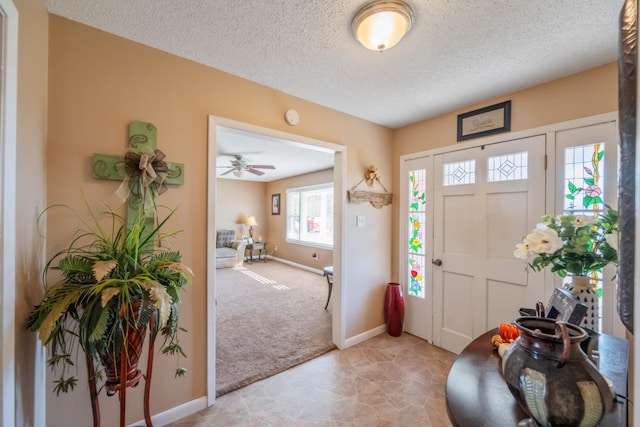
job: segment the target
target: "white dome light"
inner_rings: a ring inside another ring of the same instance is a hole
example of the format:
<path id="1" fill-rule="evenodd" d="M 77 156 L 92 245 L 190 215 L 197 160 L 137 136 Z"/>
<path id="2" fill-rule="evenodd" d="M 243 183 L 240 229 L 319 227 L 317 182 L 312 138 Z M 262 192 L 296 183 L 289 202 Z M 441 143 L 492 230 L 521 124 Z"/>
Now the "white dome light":
<path id="1" fill-rule="evenodd" d="M 413 17 L 413 12 L 409 5 L 403 1 L 399 0 L 395 1 L 388 1 L 376 0 L 362 7 L 355 15 L 352 22 L 352 29 L 357 39 L 368 49 L 381 52 L 395 46 L 411 28 Z"/>

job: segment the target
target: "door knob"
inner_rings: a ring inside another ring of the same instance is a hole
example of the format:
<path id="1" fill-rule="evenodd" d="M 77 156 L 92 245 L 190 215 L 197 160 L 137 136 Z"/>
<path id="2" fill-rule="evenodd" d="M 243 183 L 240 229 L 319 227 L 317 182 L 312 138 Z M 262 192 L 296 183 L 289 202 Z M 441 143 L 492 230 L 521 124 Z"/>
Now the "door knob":
<path id="1" fill-rule="evenodd" d="M 432 264 L 436 266 L 441 266 L 442 264 L 442 260 L 440 259 L 434 259 L 436 260 L 432 260 Z"/>

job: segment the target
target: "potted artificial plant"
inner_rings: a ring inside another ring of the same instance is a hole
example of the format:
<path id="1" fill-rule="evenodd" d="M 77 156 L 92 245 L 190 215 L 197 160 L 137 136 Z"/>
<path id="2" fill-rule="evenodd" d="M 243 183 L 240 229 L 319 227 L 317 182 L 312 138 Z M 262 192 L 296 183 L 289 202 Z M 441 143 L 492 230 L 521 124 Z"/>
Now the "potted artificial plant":
<path id="1" fill-rule="evenodd" d="M 128 225 L 124 218 L 112 212 L 107 212 L 99 218 L 91 214 L 93 224 L 89 229 L 76 232 L 67 248 L 53 255 L 46 264 L 43 274 L 45 289 L 41 302 L 33 308 L 28 317 L 28 330 L 39 333 L 39 337 L 49 351 L 48 361 L 52 369 L 61 368 L 61 376 L 54 381 L 56 394 L 72 390 L 78 381 L 69 371 L 73 367 L 79 348 L 86 356 L 90 382 L 103 379 L 100 368 L 94 375 L 95 366 L 102 366 L 106 374 L 105 388 L 110 395 L 120 389 L 121 379 L 126 375 L 126 386 L 136 385 L 142 376 L 136 365 L 148 329 L 151 342 L 159 335 L 164 338 L 161 347 L 163 354 L 185 355 L 179 344 L 179 319 L 177 307 L 182 287 L 192 279 L 192 271 L 181 262 L 181 253 L 154 245 L 172 234 L 161 234 L 161 228 L 174 211 L 156 225 L 140 212 Z M 59 278 L 51 284 L 47 284 L 51 270 L 59 271 Z M 177 367 L 176 376 L 183 376 L 187 370 Z M 127 366 L 122 366 L 119 361 L 125 361 Z"/>

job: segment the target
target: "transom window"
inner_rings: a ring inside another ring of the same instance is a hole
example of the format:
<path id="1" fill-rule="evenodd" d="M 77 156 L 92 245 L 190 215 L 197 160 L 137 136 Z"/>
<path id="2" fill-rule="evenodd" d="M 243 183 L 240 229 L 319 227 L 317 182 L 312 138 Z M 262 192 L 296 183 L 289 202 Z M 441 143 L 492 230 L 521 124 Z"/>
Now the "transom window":
<path id="1" fill-rule="evenodd" d="M 288 242 L 297 242 L 310 245 L 331 248 L 333 247 L 333 208 L 334 192 L 333 183 L 292 189 L 287 189 L 286 196 L 287 225 L 286 238 Z"/>
<path id="2" fill-rule="evenodd" d="M 443 166 L 443 185 L 448 186 L 470 184 L 475 184 L 475 160 L 467 160 L 467 161 L 448 163 Z"/>
<path id="3" fill-rule="evenodd" d="M 496 182 L 518 180 L 523 180 L 527 179 L 528 165 L 528 152 L 511 153 L 503 155 L 488 157 L 487 176 L 487 182 Z"/>

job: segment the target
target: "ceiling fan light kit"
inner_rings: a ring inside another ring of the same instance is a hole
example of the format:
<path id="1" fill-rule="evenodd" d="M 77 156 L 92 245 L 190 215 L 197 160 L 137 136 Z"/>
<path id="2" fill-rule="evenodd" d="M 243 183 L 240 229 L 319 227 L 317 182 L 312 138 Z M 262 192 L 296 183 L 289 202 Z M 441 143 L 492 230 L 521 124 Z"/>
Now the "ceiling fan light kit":
<path id="1" fill-rule="evenodd" d="M 226 168 L 230 169 L 219 175 L 222 176 L 232 173 L 239 178 L 243 176 L 245 172 L 260 176 L 266 173 L 259 169 L 268 169 L 275 170 L 275 166 L 271 165 L 260 165 L 248 164 L 244 158 L 242 154 L 233 154 L 234 160 L 230 160 L 231 166 L 217 166 L 217 168 Z"/>
<path id="2" fill-rule="evenodd" d="M 355 15 L 352 21 L 352 28 L 355 36 L 361 44 L 368 49 L 381 52 L 395 46 L 405 35 L 411 28 L 413 17 L 413 11 L 409 5 L 401 0 L 390 1 L 378 0 L 374 0 L 361 8 Z"/>

